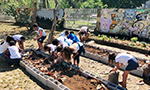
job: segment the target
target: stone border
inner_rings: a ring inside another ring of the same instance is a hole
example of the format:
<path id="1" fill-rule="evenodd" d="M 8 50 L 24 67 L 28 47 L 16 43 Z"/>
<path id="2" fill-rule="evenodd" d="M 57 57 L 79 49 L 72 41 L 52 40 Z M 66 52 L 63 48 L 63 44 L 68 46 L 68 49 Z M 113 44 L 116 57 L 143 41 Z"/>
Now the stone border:
<path id="1" fill-rule="evenodd" d="M 70 90 L 70 89 L 54 79 L 46 75 L 45 75 L 40 71 L 34 67 L 30 65 L 30 64 L 23 60 L 21 62 L 20 60 L 20 65 L 24 68 L 25 68 L 27 72 L 28 72 L 38 80 L 46 86 L 50 87 L 48 88 L 53 88 L 55 90 Z M 92 77 L 94 79 L 102 81 L 103 84 L 108 88 L 114 90 L 126 90 L 126 89 L 118 85 L 112 83 L 93 74 L 89 72 L 84 70 L 81 68 L 77 67 L 74 65 L 72 65 L 72 69 L 76 71 L 79 71 L 80 70 L 83 76 L 86 78 Z M 35 51 L 35 49 L 31 49 L 37 53 L 35 54 L 39 54 L 43 56 L 44 57 L 50 56 L 44 52 L 39 51 Z M 68 63 L 66 62 L 63 63 L 64 66 L 68 66 Z"/>
<path id="2" fill-rule="evenodd" d="M 103 63 L 108 64 L 108 57 L 103 56 L 91 53 L 92 52 L 87 52 L 87 50 L 84 56 L 82 53 L 82 57 L 83 56 L 93 59 L 97 61 L 99 61 Z M 141 68 L 139 68 L 136 70 L 131 71 L 131 74 L 138 75 L 136 76 L 142 77 L 143 75 L 143 69 Z M 123 65 L 123 66 L 119 68 L 125 70 L 126 65 Z M 98 47 L 94 46 L 92 47 L 96 48 Z M 83 44 L 86 46 L 87 46 L 87 44 Z M 100 47 L 99 49 L 101 49 Z M 110 52 L 109 50 L 108 52 Z"/>

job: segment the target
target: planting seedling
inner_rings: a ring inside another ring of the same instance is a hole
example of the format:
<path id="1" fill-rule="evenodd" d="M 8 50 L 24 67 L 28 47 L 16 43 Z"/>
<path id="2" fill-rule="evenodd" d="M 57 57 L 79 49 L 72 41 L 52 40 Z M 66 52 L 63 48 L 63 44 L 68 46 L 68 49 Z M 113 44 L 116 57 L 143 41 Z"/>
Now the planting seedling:
<path id="1" fill-rule="evenodd" d="M 110 36 L 108 39 L 109 43 L 112 39 Z"/>
<path id="2" fill-rule="evenodd" d="M 131 38 L 132 43 L 133 42 L 137 42 L 138 38 L 136 37 L 132 37 L 134 38 Z"/>
<path id="3" fill-rule="evenodd" d="M 116 35 L 115 39 L 117 40 L 118 38 Z"/>
<path id="4" fill-rule="evenodd" d="M 147 46 L 145 42 L 142 42 L 144 48 L 145 47 Z"/>
<path id="5" fill-rule="evenodd" d="M 106 35 L 103 35 L 102 38 L 103 41 L 105 41 L 107 37 Z"/>

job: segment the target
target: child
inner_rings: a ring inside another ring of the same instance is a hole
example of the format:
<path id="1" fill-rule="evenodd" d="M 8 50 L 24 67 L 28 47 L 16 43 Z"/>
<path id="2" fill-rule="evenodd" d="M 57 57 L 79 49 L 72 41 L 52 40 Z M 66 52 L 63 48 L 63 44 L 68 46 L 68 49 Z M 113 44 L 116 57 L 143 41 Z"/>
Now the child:
<path id="1" fill-rule="evenodd" d="M 83 51 L 83 54 L 85 54 L 85 50 L 83 44 L 84 43 L 78 42 L 76 43 L 75 43 L 70 46 L 70 48 L 74 49 L 73 54 L 74 61 L 74 65 L 76 65 L 76 59 L 77 61 L 77 65 L 79 68 L 80 56 Z"/>
<path id="2" fill-rule="evenodd" d="M 20 54 L 19 51 L 18 47 L 16 45 L 15 47 L 15 42 L 14 41 L 10 41 L 9 44 L 9 45 L 8 49 L 4 51 L 3 56 L 4 61 L 6 61 L 9 65 L 18 64 L 19 64 L 19 63 L 22 59 Z M 9 56 L 7 52 L 11 53 L 10 54 L 10 56 Z M 7 54 L 6 55 L 6 53 L 7 53 Z"/>
<path id="3" fill-rule="evenodd" d="M 20 49 L 24 49 L 24 45 L 23 42 L 25 42 L 25 37 L 22 35 L 17 34 L 19 35 L 14 35 L 13 37 L 16 42 L 18 42 Z"/>
<path id="4" fill-rule="evenodd" d="M 111 71 L 115 71 L 120 68 L 123 64 L 128 64 L 125 69 L 124 73 L 123 74 L 123 81 L 122 86 L 125 87 L 126 87 L 126 82 L 128 74 L 132 71 L 130 70 L 136 70 L 139 66 L 138 62 L 137 62 L 136 58 L 129 54 L 125 53 L 119 53 L 115 58 L 116 64 L 117 62 L 117 67 L 112 69 Z"/>
<path id="5" fill-rule="evenodd" d="M 90 34 L 89 32 L 89 28 L 87 27 L 81 27 L 81 28 L 78 34 L 79 34 L 79 38 L 81 42 L 83 42 L 87 40 Z"/>
<path id="6" fill-rule="evenodd" d="M 80 58 L 79 58 L 82 52 L 84 53 L 82 54 L 85 54 L 85 50 L 83 44 L 80 42 L 78 42 L 73 44 L 69 47 L 65 47 L 63 51 L 64 53 L 63 54 L 65 58 L 66 58 L 68 62 L 71 62 L 71 55 L 73 52 L 74 64 L 75 66 L 76 63 L 76 59 L 77 61 L 77 66 L 79 66 Z"/>
<path id="7" fill-rule="evenodd" d="M 2 56 L 3 52 L 9 47 L 8 43 L 11 41 L 15 41 L 13 37 L 9 35 L 9 37 L 8 35 L 5 42 L 4 40 L 4 43 L 0 45 L 0 56 Z"/>
<path id="8" fill-rule="evenodd" d="M 59 37 L 62 36 L 66 36 L 67 37 L 69 33 L 69 31 L 65 30 L 67 31 L 62 32 L 59 36 Z"/>
<path id="9" fill-rule="evenodd" d="M 54 50 L 55 52 L 56 46 L 57 45 L 49 44 L 45 46 L 44 45 L 44 49 L 49 52 L 49 55 L 51 50 L 53 54 Z"/>
<path id="10" fill-rule="evenodd" d="M 74 43 L 79 42 L 79 41 L 78 37 L 73 33 L 75 32 L 70 32 L 70 33 L 67 38 L 69 39 L 70 38 L 73 42 Z"/>
<path id="11" fill-rule="evenodd" d="M 73 54 L 74 49 L 71 48 L 67 46 L 66 47 L 65 46 L 61 52 L 62 58 L 62 59 L 67 60 L 67 62 L 71 65 L 72 64 L 71 57 L 72 52 Z"/>
<path id="12" fill-rule="evenodd" d="M 37 38 L 33 39 L 36 40 L 37 40 L 37 42 L 40 50 L 41 49 L 43 52 L 44 50 L 43 45 L 42 44 L 46 37 L 46 34 L 44 30 L 36 24 L 33 24 L 33 29 L 36 30 L 37 30 Z"/>

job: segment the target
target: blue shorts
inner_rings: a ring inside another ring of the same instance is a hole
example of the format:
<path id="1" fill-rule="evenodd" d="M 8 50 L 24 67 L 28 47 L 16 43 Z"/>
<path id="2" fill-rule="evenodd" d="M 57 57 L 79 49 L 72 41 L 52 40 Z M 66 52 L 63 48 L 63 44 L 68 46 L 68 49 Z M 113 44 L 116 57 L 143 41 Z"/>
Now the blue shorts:
<path id="1" fill-rule="evenodd" d="M 128 64 L 126 68 L 124 69 L 127 71 L 136 70 L 139 66 L 138 62 L 132 59 L 131 58 L 128 62 Z"/>
<path id="2" fill-rule="evenodd" d="M 78 51 L 79 54 L 73 59 L 78 61 L 76 62 L 79 63 L 80 62 L 80 58 L 79 58 L 82 52 L 83 52 L 84 55 L 85 51 L 84 46 L 81 46 L 79 50 Z M 74 55 L 76 54 L 75 52 Z"/>
<path id="3" fill-rule="evenodd" d="M 39 41 L 41 43 L 43 43 L 44 39 L 45 41 L 46 36 L 43 36 L 40 38 L 36 40 Z"/>

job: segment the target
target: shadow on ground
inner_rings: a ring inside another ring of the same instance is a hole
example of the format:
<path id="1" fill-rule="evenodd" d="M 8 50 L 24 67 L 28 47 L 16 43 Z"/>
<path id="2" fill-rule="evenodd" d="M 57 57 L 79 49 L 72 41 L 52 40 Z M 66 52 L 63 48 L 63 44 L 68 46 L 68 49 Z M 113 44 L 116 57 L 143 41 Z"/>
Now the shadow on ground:
<path id="1" fill-rule="evenodd" d="M 46 86 L 39 81 L 28 73 L 24 68 L 19 65 L 17 65 L 13 66 L 13 67 L 9 65 L 0 58 L 0 74 L 2 72 L 6 72 L 11 71 L 17 69 L 19 69 L 25 74 L 33 81 L 37 83 L 36 84 L 40 86 L 42 89 L 46 90 L 50 90 L 50 88 Z"/>

